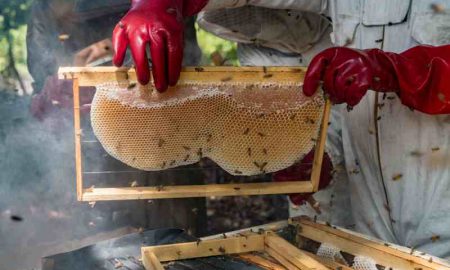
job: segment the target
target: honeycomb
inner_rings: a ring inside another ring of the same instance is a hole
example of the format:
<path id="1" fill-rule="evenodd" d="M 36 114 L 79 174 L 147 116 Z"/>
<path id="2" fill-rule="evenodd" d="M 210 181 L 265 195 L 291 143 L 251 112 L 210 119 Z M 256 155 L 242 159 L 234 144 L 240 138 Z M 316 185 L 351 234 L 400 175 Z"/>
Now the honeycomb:
<path id="1" fill-rule="evenodd" d="M 172 88 L 162 95 L 149 86 L 143 86 L 118 82 L 98 85 L 91 109 L 91 119 L 94 132 L 105 149 L 109 154 L 132 167 L 148 171 L 157 171 L 198 162 L 202 157 L 209 158 L 232 175 L 255 175 L 277 171 L 288 167 L 300 159 L 312 149 L 317 138 L 323 111 L 324 101 L 321 92 L 310 98 L 303 95 L 301 89 L 301 83 L 223 83 L 185 83 Z"/>

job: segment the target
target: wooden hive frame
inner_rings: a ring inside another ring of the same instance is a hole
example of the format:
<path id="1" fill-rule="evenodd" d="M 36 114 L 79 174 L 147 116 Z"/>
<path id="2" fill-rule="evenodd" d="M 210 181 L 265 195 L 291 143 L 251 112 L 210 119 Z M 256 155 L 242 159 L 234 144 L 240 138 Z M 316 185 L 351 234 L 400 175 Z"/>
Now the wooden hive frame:
<path id="1" fill-rule="evenodd" d="M 352 268 L 340 262 L 331 261 L 299 248 L 277 235 L 273 230 L 281 229 L 289 224 L 294 226 L 297 237 L 301 240 L 309 239 L 319 243 L 328 243 L 353 256 L 362 256 L 373 259 L 378 265 L 391 269 L 450 270 L 450 265 L 440 259 L 421 252 L 368 238 L 353 232 L 328 225 L 316 223 L 306 219 L 298 219 L 287 222 L 279 222 L 267 225 L 268 231 L 263 230 L 264 226 L 259 226 L 256 231 L 252 228 L 229 233 L 225 237 L 221 235 L 204 238 L 195 242 L 145 247 L 141 249 L 142 260 L 146 270 L 160 270 L 164 269 L 161 263 L 179 260 L 224 255 L 235 255 L 239 258 L 265 269 L 283 270 L 314 269 L 318 270 L 333 269 L 350 270 Z"/>
<path id="2" fill-rule="evenodd" d="M 76 187 L 78 201 L 97 201 L 177 198 L 223 196 L 257 195 L 272 194 L 305 193 L 314 192 L 318 190 L 323 157 L 331 105 L 329 101 L 325 103 L 323 116 L 316 144 L 311 179 L 301 179 L 297 181 L 270 183 L 215 184 L 203 185 L 186 185 L 166 186 L 162 189 L 158 187 L 131 187 L 109 188 L 97 188 L 93 187 L 87 188 L 83 186 L 83 172 L 81 139 L 82 135 L 80 120 L 80 86 L 95 86 L 102 83 L 116 81 L 137 82 L 135 70 L 128 68 L 104 67 L 63 67 L 59 69 L 59 79 L 68 79 L 73 80 L 73 100 L 75 143 Z M 254 82 L 258 81 L 271 82 L 302 82 L 305 74 L 305 68 L 281 67 L 187 67 L 182 70 L 179 83 L 190 81 L 203 82 L 218 82 L 222 81 L 245 82 Z"/>

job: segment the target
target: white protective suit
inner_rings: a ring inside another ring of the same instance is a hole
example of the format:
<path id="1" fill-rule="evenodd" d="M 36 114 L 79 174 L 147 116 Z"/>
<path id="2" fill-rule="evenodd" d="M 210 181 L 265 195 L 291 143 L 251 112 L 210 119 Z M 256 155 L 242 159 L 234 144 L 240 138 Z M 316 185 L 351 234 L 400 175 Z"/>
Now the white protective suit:
<path id="1" fill-rule="evenodd" d="M 315 194 L 316 199 L 321 201 L 322 209 L 329 210 L 333 204 L 332 212 L 326 213 L 324 219 L 339 225 L 349 224 L 351 218 L 355 230 L 390 242 L 414 248 L 443 258 L 450 257 L 450 115 L 432 116 L 412 111 L 403 105 L 394 93 L 384 95 L 370 91 L 350 113 L 342 106 L 334 106 L 327 148 L 335 167 L 345 166 L 346 172 L 338 174 L 339 183 L 329 189 Z M 441 45 L 450 43 L 450 0 L 431 1 L 427 0 L 277 0 L 211 0 L 198 20 L 201 27 L 222 37 L 241 42 L 238 54 L 243 65 L 305 65 L 315 53 L 328 45 L 327 38 L 330 31 L 325 16 L 332 19 L 331 41 L 334 45 L 358 48 L 379 48 L 387 51 L 400 52 L 419 44 Z M 257 19 L 247 15 L 245 9 L 262 9 L 263 18 Z M 296 211 L 291 211 L 291 215 L 304 214 L 306 206 Z M 348 201 L 345 195 L 350 195 L 350 206 L 344 206 Z M 233 18 L 239 18 L 239 24 L 232 24 Z M 314 33 L 305 34 L 308 28 Z M 285 53 L 296 53 L 296 57 Z M 232 16 L 233 11 L 237 11 L 237 15 Z M 272 49 L 283 52 L 274 53 Z"/>

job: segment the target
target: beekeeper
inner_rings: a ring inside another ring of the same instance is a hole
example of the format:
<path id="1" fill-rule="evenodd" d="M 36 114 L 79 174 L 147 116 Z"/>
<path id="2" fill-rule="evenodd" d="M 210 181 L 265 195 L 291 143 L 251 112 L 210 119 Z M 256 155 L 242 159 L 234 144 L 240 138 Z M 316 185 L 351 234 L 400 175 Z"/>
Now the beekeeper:
<path id="1" fill-rule="evenodd" d="M 135 60 L 139 81 L 144 84 L 150 80 L 145 48 L 149 42 L 153 63 L 153 72 L 156 88 L 161 91 L 177 82 L 181 64 L 182 30 L 179 26 L 184 16 L 189 16 L 203 10 L 198 19 L 200 26 L 216 35 L 239 42 L 238 55 L 242 65 L 307 65 L 317 52 L 333 45 L 341 47 L 324 51 L 313 60 L 305 80 L 305 93 L 311 95 L 320 81 L 334 103 L 346 103 L 351 106 L 334 106 L 327 148 L 335 169 L 348 183 L 324 195 L 316 194 L 324 206 L 335 205 L 333 213 L 328 213 L 332 223 L 347 224 L 352 213 L 355 230 L 388 241 L 443 257 L 450 256 L 450 134 L 450 89 L 448 78 L 450 57 L 449 46 L 442 46 L 450 42 L 450 1 L 425 1 L 385 0 L 295 1 L 227 0 L 169 1 L 135 0 L 128 14 L 123 18 L 114 31 L 113 42 L 116 52 L 114 63 L 120 65 L 128 44 Z M 287 180 L 295 173 L 304 172 L 304 163 L 274 175 L 277 180 Z M 395 54 L 421 44 L 434 45 L 439 47 L 418 47 L 401 54 Z M 358 51 L 349 48 L 375 48 L 380 50 Z M 305 198 L 297 195 L 295 202 L 302 202 Z M 345 173 L 339 173 L 341 165 Z M 348 201 L 344 195 L 351 196 Z"/>

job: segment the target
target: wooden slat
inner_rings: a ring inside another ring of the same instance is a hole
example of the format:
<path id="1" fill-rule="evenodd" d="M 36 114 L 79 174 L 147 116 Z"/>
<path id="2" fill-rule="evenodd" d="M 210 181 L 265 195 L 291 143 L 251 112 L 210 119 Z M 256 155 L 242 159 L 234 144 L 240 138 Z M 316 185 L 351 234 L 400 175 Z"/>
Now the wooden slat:
<path id="1" fill-rule="evenodd" d="M 88 201 L 127 200 L 150 199 L 180 198 L 195 197 L 226 196 L 260 195 L 269 194 L 307 193 L 312 191 L 311 181 L 299 181 L 297 182 L 290 182 L 274 183 L 276 182 L 261 183 L 229 184 L 192 185 L 167 186 L 163 187 L 133 187 L 111 188 L 92 188 L 84 189 L 82 201 Z"/>
<path id="2" fill-rule="evenodd" d="M 247 82 L 251 83 L 258 82 L 300 82 L 304 79 L 305 68 L 295 67 L 205 67 L 185 67 L 182 70 L 178 84 L 186 82 Z M 101 83 L 119 81 L 129 81 L 136 82 L 136 77 L 135 70 L 131 68 L 103 67 L 61 67 L 58 72 L 60 79 L 69 79 L 78 78 L 80 82 L 80 86 L 94 86 Z"/>
<path id="3" fill-rule="evenodd" d="M 288 260 L 283 256 L 276 250 L 272 248 L 266 246 L 265 248 L 265 252 L 266 252 L 272 257 L 275 259 L 287 269 L 290 270 L 297 270 L 301 269 L 297 267 Z"/>
<path id="4" fill-rule="evenodd" d="M 161 264 L 157 257 L 156 257 L 154 253 L 147 251 L 143 252 L 142 253 L 142 261 L 144 266 L 146 270 L 164 270 L 164 268 Z"/>
<path id="5" fill-rule="evenodd" d="M 297 248 L 284 239 L 273 233 L 267 232 L 265 239 L 265 246 L 277 251 L 277 252 L 291 263 L 297 267 L 301 269 L 328 270 L 328 268 L 307 254 L 301 250 Z"/>
<path id="6" fill-rule="evenodd" d="M 319 190 L 320 177 L 321 173 L 322 164 L 325 148 L 328 127 L 331 108 L 331 102 L 327 98 L 324 108 L 323 116 L 319 134 L 318 143 L 316 144 L 312 171 L 311 176 L 311 180 L 313 187 L 313 191 L 316 192 Z"/>
<path id="7" fill-rule="evenodd" d="M 420 269 L 424 270 L 437 269 L 450 269 L 447 265 L 436 261 L 432 259 L 427 259 L 417 256 L 415 256 L 397 249 L 392 248 L 387 244 L 380 243 L 363 238 L 325 225 L 319 224 L 306 220 L 301 220 L 300 223 L 299 235 L 321 243 L 327 243 L 335 246 L 342 251 L 358 256 L 363 256 L 371 258 L 381 265 L 395 269 Z"/>
<path id="8" fill-rule="evenodd" d="M 269 270 L 286 270 L 286 268 L 267 259 L 261 256 L 249 253 L 247 254 L 241 254 L 237 255 L 238 258 L 252 264 L 264 269 Z"/>
<path id="9" fill-rule="evenodd" d="M 76 186 L 77 200 L 80 201 L 82 200 L 83 185 L 82 162 L 81 138 L 81 134 L 80 111 L 80 106 L 79 85 L 79 81 L 76 77 L 73 81 L 73 100 L 74 122 L 74 133 L 75 143 L 75 158 L 76 180 Z"/>
<path id="10" fill-rule="evenodd" d="M 280 221 L 273 222 L 266 224 L 260 225 L 228 232 L 222 234 L 218 234 L 204 237 L 201 238 L 202 240 L 219 239 L 223 237 L 224 234 L 228 237 L 241 235 L 255 232 L 259 232 L 260 230 L 267 231 L 277 231 L 287 227 L 292 221 L 288 220 L 282 220 Z"/>
<path id="11" fill-rule="evenodd" d="M 194 242 L 148 247 L 144 247 L 141 249 L 142 255 L 146 252 L 152 252 L 157 256 L 158 260 L 162 262 L 178 260 L 194 258 L 208 257 L 229 254 L 233 254 L 264 250 L 264 235 L 252 234 L 253 235 L 228 238 L 224 239 L 217 239 L 204 241 Z"/>

